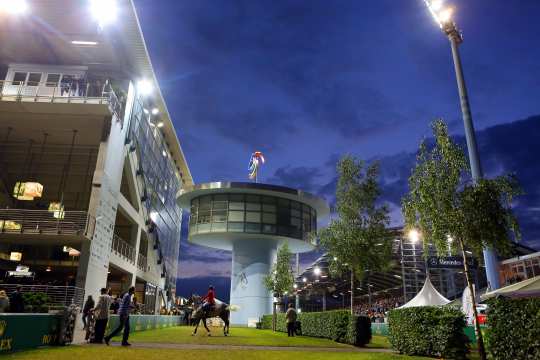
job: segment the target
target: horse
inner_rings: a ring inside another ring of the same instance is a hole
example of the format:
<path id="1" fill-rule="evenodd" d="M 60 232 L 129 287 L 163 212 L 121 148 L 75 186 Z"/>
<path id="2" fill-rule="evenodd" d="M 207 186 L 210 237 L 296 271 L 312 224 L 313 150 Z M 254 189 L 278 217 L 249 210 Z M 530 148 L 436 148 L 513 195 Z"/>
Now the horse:
<path id="1" fill-rule="evenodd" d="M 203 310 L 202 307 L 200 296 L 193 295 L 191 299 L 194 306 L 194 310 L 191 317 L 195 324 L 195 328 L 192 334 L 193 337 L 197 333 L 198 327 L 202 320 L 204 326 L 207 331 L 208 336 L 211 336 L 210 330 L 206 323 L 206 319 L 215 317 L 219 317 L 223 320 L 224 324 L 223 332 L 224 336 L 228 336 L 229 332 L 229 324 L 230 312 L 229 305 L 222 302 L 216 301 L 215 305 L 208 311 Z"/>

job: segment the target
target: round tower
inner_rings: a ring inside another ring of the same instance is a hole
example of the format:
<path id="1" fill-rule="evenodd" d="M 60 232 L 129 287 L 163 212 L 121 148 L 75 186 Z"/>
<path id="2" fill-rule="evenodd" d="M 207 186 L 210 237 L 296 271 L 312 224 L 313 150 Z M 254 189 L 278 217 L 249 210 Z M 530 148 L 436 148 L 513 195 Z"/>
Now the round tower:
<path id="1" fill-rule="evenodd" d="M 263 279 L 268 274 L 275 259 L 278 246 L 283 242 L 287 242 L 292 253 L 311 252 L 316 244 L 310 234 L 317 231 L 317 220 L 329 214 L 329 207 L 323 199 L 299 190 L 280 186 L 257 183 L 223 182 L 216 182 L 196 185 L 183 191 L 178 200 L 182 207 L 190 210 L 189 233 L 189 242 L 217 249 L 232 251 L 231 288 L 230 304 L 238 306 L 239 310 L 231 313 L 231 324 L 244 325 L 258 321 L 262 315 L 271 313 L 272 294 L 264 287 Z"/>

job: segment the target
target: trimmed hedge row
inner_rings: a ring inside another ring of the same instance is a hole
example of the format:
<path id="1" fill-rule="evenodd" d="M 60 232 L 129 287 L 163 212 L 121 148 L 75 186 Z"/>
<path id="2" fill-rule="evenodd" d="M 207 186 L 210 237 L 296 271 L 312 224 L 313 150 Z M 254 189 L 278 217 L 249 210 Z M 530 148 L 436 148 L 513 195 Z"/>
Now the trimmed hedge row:
<path id="1" fill-rule="evenodd" d="M 306 336 L 325 338 L 333 340 L 337 342 L 350 344 L 357 346 L 363 346 L 371 341 L 371 323 L 369 318 L 360 316 L 352 316 L 349 311 L 343 310 L 335 311 L 299 313 L 297 320 L 301 322 L 302 334 Z M 285 313 L 277 313 L 277 331 L 286 332 Z M 264 315 L 261 320 L 261 327 L 264 329 L 272 329 L 272 315 Z"/>
<path id="2" fill-rule="evenodd" d="M 518 299 L 497 298 L 490 300 L 487 315 L 488 325 L 486 333 L 486 338 L 488 346 L 488 350 L 494 360 L 502 359 L 525 360 L 540 359 L 540 298 Z"/>
<path id="3" fill-rule="evenodd" d="M 389 340 L 393 348 L 403 354 L 414 355 L 440 357 L 447 359 L 465 359 L 469 350 L 469 340 L 463 331 L 466 324 L 465 318 L 461 310 L 448 307 L 439 307 L 425 306 L 391 310 L 389 314 Z"/>

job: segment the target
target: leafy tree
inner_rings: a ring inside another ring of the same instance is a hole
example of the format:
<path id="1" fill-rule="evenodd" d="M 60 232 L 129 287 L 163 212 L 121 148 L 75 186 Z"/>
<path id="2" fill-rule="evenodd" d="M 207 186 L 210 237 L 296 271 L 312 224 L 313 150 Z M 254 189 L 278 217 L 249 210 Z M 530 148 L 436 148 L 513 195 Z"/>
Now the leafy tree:
<path id="1" fill-rule="evenodd" d="M 294 276 L 291 263 L 292 254 L 289 249 L 288 243 L 285 242 L 278 248 L 276 261 L 273 265 L 269 274 L 264 277 L 264 284 L 267 289 L 272 292 L 274 297 L 280 299 L 287 293 L 292 290 L 294 282 Z M 277 304 L 274 300 L 273 307 L 273 328 L 275 332 L 276 316 L 276 306 Z"/>
<path id="2" fill-rule="evenodd" d="M 508 253 L 511 247 L 510 234 L 514 233 L 516 237 L 520 236 L 518 225 L 511 209 L 512 198 L 520 193 L 516 179 L 511 176 L 503 176 L 492 179 L 483 179 L 474 184 L 470 179 L 468 165 L 463 150 L 449 138 L 447 126 L 441 119 L 431 124 L 436 143 L 430 151 L 425 142 L 421 143 L 415 167 L 409 180 L 409 193 L 402 199 L 402 210 L 405 218 L 406 228 L 411 229 L 416 228 L 423 236 L 424 253 L 427 257 L 429 244 L 433 244 L 439 255 L 447 254 L 449 247 L 453 253 L 460 252 L 463 257 L 464 268 L 468 287 L 474 300 L 475 296 L 466 258 L 466 249 L 470 249 L 476 257 L 481 259 L 482 248 L 491 248 L 502 254 Z M 485 359 L 485 351 L 482 336 L 478 322 L 476 321 L 476 330 L 481 358 Z M 477 312 L 475 301 L 473 301 L 473 311 L 476 320 Z"/>
<path id="3" fill-rule="evenodd" d="M 378 202 L 381 192 L 377 181 L 379 165 L 375 163 L 368 165 L 363 161 L 347 155 L 340 160 L 337 167 L 339 177 L 336 192 L 336 209 L 338 218 L 331 221 L 328 227 L 320 231 L 320 244 L 331 256 L 330 271 L 339 274 L 350 271 L 351 277 L 351 312 L 353 312 L 355 287 L 354 286 L 354 279 L 362 280 L 368 271 L 383 271 L 389 267 L 391 259 L 392 233 L 388 228 L 389 222 L 388 208 L 384 205 L 379 205 Z"/>

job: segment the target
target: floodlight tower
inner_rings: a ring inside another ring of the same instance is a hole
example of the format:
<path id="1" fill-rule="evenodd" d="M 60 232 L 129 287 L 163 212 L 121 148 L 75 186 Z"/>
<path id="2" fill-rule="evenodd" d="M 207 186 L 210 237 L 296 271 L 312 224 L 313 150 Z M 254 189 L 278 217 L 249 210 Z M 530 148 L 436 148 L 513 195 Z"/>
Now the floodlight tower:
<path id="1" fill-rule="evenodd" d="M 453 7 L 447 6 L 444 0 L 424 0 L 425 3 L 436 22 L 438 23 L 443 33 L 447 36 L 450 41 L 459 94 L 468 152 L 472 178 L 475 183 L 479 181 L 483 176 L 482 170 L 471 112 L 467 89 L 463 72 L 459 50 L 459 46 L 463 41 L 462 34 L 453 20 Z M 485 248 L 483 252 L 487 278 L 489 287 L 493 290 L 500 288 L 499 275 L 499 265 L 496 253 L 491 249 Z"/>
<path id="2" fill-rule="evenodd" d="M 316 242 L 311 234 L 316 232 L 318 219 L 329 214 L 329 207 L 323 199 L 297 189 L 279 186 L 257 183 L 225 182 L 216 182 L 196 185 L 183 191 L 179 198 L 179 202 L 182 207 L 190 210 L 189 242 L 213 248 L 232 251 L 231 287 L 230 304 L 238 306 L 239 310 L 231 313 L 231 324 L 244 325 L 255 324 L 262 315 L 271 313 L 272 294 L 264 287 L 263 279 L 269 272 L 275 260 L 278 246 L 286 241 L 294 254 L 313 250 Z"/>

